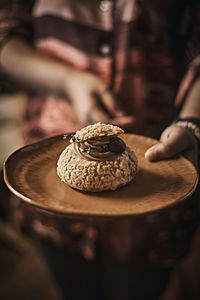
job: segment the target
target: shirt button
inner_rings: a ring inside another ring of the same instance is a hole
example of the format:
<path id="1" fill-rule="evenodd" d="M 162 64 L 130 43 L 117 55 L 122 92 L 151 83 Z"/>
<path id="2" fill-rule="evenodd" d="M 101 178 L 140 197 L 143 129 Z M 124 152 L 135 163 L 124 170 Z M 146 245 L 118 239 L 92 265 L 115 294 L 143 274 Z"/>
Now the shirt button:
<path id="1" fill-rule="evenodd" d="M 99 7 L 102 12 L 106 12 L 110 11 L 111 7 L 111 3 L 112 5 L 111 1 L 107 0 L 103 0 L 100 2 L 100 6 Z"/>
<path id="2" fill-rule="evenodd" d="M 108 44 L 102 44 L 99 49 L 100 54 L 105 57 L 111 55 L 112 50 L 110 45 Z"/>

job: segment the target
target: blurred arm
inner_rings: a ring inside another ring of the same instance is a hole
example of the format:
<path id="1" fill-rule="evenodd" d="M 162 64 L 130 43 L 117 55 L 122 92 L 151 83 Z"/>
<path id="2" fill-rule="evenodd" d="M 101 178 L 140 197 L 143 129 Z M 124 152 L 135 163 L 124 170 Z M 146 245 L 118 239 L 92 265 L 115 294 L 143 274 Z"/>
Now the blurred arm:
<path id="1" fill-rule="evenodd" d="M 24 40 L 16 37 L 9 40 L 2 49 L 0 54 L 1 66 L 10 76 L 28 86 L 38 89 L 42 89 L 64 94 L 66 89 L 66 83 L 69 79 L 70 82 L 70 77 L 73 71 L 73 68 L 62 64 L 54 59 L 49 57 L 41 52 L 30 45 Z"/>
<path id="2" fill-rule="evenodd" d="M 200 79 L 199 77 L 191 88 L 186 99 L 185 100 L 183 107 L 179 115 L 181 118 L 185 118 L 190 117 L 200 118 Z"/>

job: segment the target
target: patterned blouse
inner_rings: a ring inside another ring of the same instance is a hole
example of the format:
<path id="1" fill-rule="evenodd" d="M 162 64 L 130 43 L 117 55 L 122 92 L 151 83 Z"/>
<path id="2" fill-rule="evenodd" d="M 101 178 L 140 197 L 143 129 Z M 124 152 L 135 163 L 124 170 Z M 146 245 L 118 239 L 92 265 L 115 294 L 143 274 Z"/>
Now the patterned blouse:
<path id="1" fill-rule="evenodd" d="M 200 6 L 197 0 L 87 0 L 0 0 L 0 41 L 2 45 L 11 37 L 18 36 L 23 38 L 48 55 L 60 61 L 64 64 L 69 64 L 79 69 L 89 71 L 97 75 L 106 82 L 127 113 L 135 116 L 135 122 L 130 131 L 136 133 L 158 138 L 163 129 L 176 117 L 191 86 L 199 74 L 200 57 L 199 53 L 200 35 Z M 38 93 L 30 95 L 26 111 L 24 131 L 25 144 L 59 133 L 73 132 L 81 126 L 71 102 L 55 95 Z M 159 263 L 167 264 L 166 256 L 170 256 L 172 260 L 178 257 L 177 253 L 184 253 L 185 238 L 189 238 L 194 228 L 194 220 L 196 220 L 196 213 L 194 207 L 190 210 L 185 203 L 184 210 L 186 214 L 179 208 L 176 212 L 165 213 L 164 217 L 148 218 L 140 221 L 137 228 L 147 228 L 153 231 L 152 235 L 147 234 L 147 230 L 142 229 L 138 244 L 150 236 L 160 237 L 160 239 L 147 245 L 142 249 L 153 248 L 145 252 L 147 258 L 155 261 L 160 256 Z M 19 215 L 26 225 L 30 224 L 42 235 L 49 235 L 52 240 L 56 235 L 56 231 L 48 231 L 45 226 L 51 224 L 51 228 L 63 231 L 63 239 L 65 230 L 62 220 L 60 223 L 54 220 L 52 216 L 48 217 L 36 212 L 34 219 Z M 179 232 L 181 242 L 170 244 L 169 240 L 175 239 Z M 159 234 L 154 232 L 164 228 Z M 162 250 L 155 250 L 158 245 Z M 190 208 L 193 202 L 188 203 Z"/>

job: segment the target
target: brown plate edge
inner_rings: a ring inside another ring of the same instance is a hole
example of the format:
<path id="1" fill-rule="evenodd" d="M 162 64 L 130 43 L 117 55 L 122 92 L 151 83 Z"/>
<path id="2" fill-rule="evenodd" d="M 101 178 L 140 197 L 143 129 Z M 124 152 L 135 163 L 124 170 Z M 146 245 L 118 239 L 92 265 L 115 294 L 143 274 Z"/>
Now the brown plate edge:
<path id="1" fill-rule="evenodd" d="M 65 134 L 60 134 L 62 135 L 57 135 L 40 141 L 35 143 L 30 144 L 22 147 L 16 150 L 8 156 L 3 165 L 3 175 L 5 183 L 10 191 L 15 195 L 29 204 L 47 212 L 54 215 L 70 217 L 71 218 L 88 219 L 92 218 L 107 219 L 131 217 L 140 217 L 164 211 L 179 204 L 187 199 L 192 196 L 192 195 L 195 191 L 199 182 L 199 176 L 193 164 L 189 161 L 191 165 L 194 169 L 196 173 L 196 181 L 194 184 L 193 188 L 191 190 L 185 197 L 178 200 L 174 203 L 169 204 L 162 208 L 158 209 L 149 210 L 148 212 L 133 214 L 135 213 L 125 214 L 121 215 L 121 214 L 116 213 L 112 215 L 110 213 L 109 215 L 103 214 L 95 214 L 70 212 L 69 213 L 54 209 L 44 206 L 22 194 L 12 187 L 12 185 L 8 178 L 8 173 L 7 171 L 8 165 L 10 161 L 15 153 L 19 152 L 28 147 L 35 146 L 42 144 L 46 141 L 48 141 L 52 140 L 52 142 L 57 139 L 62 137 Z M 146 138 L 153 139 L 151 140 L 156 141 L 158 140 L 140 135 L 139 136 Z M 184 156 L 183 158 L 187 160 Z M 125 134 L 128 135 L 130 134 Z"/>

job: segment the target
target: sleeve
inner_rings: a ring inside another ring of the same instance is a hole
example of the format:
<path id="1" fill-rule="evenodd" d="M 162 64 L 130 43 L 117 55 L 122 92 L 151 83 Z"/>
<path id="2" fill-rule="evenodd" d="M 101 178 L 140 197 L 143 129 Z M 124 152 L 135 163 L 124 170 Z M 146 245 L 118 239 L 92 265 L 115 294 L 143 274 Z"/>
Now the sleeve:
<path id="1" fill-rule="evenodd" d="M 195 5 L 193 7 L 193 13 L 191 14 L 194 18 L 194 20 L 190 34 L 190 37 L 187 44 L 185 52 L 185 58 L 187 62 L 187 66 L 185 74 L 180 83 L 177 94 L 175 100 L 175 106 L 178 107 L 183 103 L 189 92 L 195 82 L 200 76 L 200 4 L 197 0 Z"/>
<path id="2" fill-rule="evenodd" d="M 30 42 L 32 42 L 33 38 L 33 28 L 32 23 L 31 10 L 33 3 L 33 1 L 27 0 L 26 1 L 20 0 L 0 0 L 0 47 L 2 47 L 10 38 L 14 36 L 18 36 Z"/>

